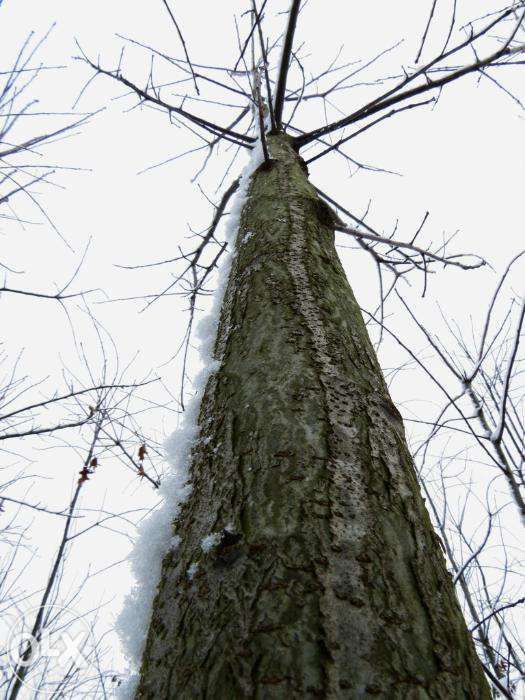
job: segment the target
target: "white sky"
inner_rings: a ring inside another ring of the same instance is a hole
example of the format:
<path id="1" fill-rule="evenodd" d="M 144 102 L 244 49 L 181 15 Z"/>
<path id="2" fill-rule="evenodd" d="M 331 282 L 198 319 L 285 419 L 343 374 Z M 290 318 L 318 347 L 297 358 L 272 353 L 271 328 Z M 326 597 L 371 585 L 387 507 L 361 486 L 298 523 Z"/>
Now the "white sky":
<path id="1" fill-rule="evenodd" d="M 46 292 L 68 279 L 89 239 L 93 240 L 75 289 L 100 287 L 110 299 L 158 292 L 170 282 L 170 268 L 156 268 L 148 272 L 125 272 L 114 265 L 143 263 L 172 256 L 190 227 L 201 231 L 211 219 L 211 208 L 191 179 L 202 162 L 202 154 L 185 158 L 138 176 L 139 171 L 195 145 L 187 131 L 169 124 L 166 116 L 143 108 L 125 112 L 136 103 L 132 98 L 117 99 L 124 91 L 102 76 L 92 83 L 77 108 L 84 112 L 106 107 L 77 135 L 45 149 L 45 162 L 91 169 L 83 173 L 62 172 L 54 178 L 63 188 L 42 188 L 41 203 L 75 251 L 71 253 L 48 224 L 24 228 L 2 226 L 3 259 L 28 273 L 22 278 L 9 277 L 10 284 Z M 489 82 L 468 78 L 447 88 L 434 110 L 422 108 L 386 121 L 357 139 L 350 152 L 354 158 L 402 173 L 401 177 L 360 171 L 349 179 L 347 167 L 333 156 L 317 163 L 310 169 L 313 182 L 359 215 L 372 199 L 369 222 L 388 232 L 399 218 L 398 237 L 409 239 L 426 211 L 430 211 L 426 241 L 460 230 L 455 249 L 485 256 L 499 272 L 523 244 L 522 190 L 524 178 L 523 113 L 519 105 Z M 76 38 L 89 56 L 114 69 L 123 43 L 116 33 L 137 39 L 176 56 L 182 56 L 178 41 L 161 2 L 97 1 L 85 3 L 62 0 L 5 0 L 0 12 L 0 68 L 6 69 L 29 30 L 40 36 L 56 21 L 56 26 L 39 56 L 47 64 L 68 66 L 42 76 L 33 91 L 45 109 L 68 112 L 90 74 L 85 65 L 73 60 Z M 398 74 L 402 64 L 412 64 L 431 2 L 310 2 L 300 19 L 298 33 L 311 66 L 326 66 L 344 43 L 343 59 L 367 59 L 404 38 L 405 42 L 372 70 L 371 76 Z M 174 393 L 178 388 L 178 361 L 165 365 L 180 343 L 185 327 L 184 300 L 168 296 L 143 313 L 136 302 L 94 304 L 94 313 L 111 334 L 123 365 L 138 353 L 132 374 L 135 378 L 157 371 Z M 41 393 L 51 392 L 63 361 L 76 370 L 78 365 L 72 336 L 64 313 L 50 302 L 3 297 L 2 324 L 9 354 L 24 348 L 23 369 L 36 379 L 52 375 Z M 231 1 L 199 3 L 177 0 L 175 7 L 192 57 L 197 63 L 231 65 L 237 54 L 232 11 L 246 10 L 246 2 Z M 429 326 L 442 328 L 435 300 L 465 328 L 470 315 L 480 318 L 497 278 L 489 268 L 472 272 L 444 271 L 434 277 L 426 300 L 419 299 L 420 279 L 406 296 Z M 78 468 L 70 450 L 57 448 L 37 451 L 33 471 L 53 478 L 29 494 L 33 500 L 51 498 L 53 507 L 63 507 Z M 146 485 L 140 487 L 114 465 L 90 484 L 89 508 L 104 502 L 115 511 L 154 503 Z M 91 560 L 95 569 L 125 556 L 130 544 L 125 538 L 108 533 L 88 536 L 80 551 L 72 554 L 71 565 L 81 575 Z M 393 386 L 394 398 L 408 409 L 426 413 L 442 399 L 418 373 L 407 373 Z M 375 270 L 362 252 L 342 250 L 342 258 L 360 303 L 371 308 L 378 292 Z M 112 602 L 104 619 L 109 621 L 130 581 L 125 567 L 117 567 L 109 577 L 98 577 L 89 594 L 88 606 L 101 596 Z M 38 516 L 40 559 L 32 563 L 31 576 L 46 567 L 47 554 L 53 550 L 57 523 L 49 516 Z M 123 64 L 124 72 L 143 85 L 149 70 L 148 54 L 130 48 Z M 176 414 L 168 410 L 145 414 L 146 427 L 167 435 L 176 425 Z M 211 199 L 229 155 L 213 158 L 200 183 Z M 82 311 L 72 311 L 79 337 L 85 338 L 87 355 L 97 357 L 95 338 Z M 349 112 L 378 90 L 371 86 L 346 92 L 336 101 Z M 288 2 L 270 0 L 266 24 L 274 36 L 284 20 L 276 11 L 287 8 Z M 416 349 L 425 344 L 400 316 L 395 326 Z M 497 77 L 521 97 L 517 68 Z M 403 355 L 387 344 L 384 366 L 394 366 Z M 320 124 L 324 117 L 319 102 L 316 114 L 306 113 L 304 126 Z M 34 220 L 38 213 L 20 201 L 18 212 Z M 463 2 L 465 17 L 477 16 L 476 2 Z M 38 131 L 55 128 L 58 117 L 39 121 Z M 444 25 L 437 24 L 429 46 L 440 43 Z M 193 108 L 207 115 L 206 104 Z M 155 397 L 164 402 L 166 395 L 159 390 Z M 103 301 L 105 297 L 97 293 L 92 301 Z M 229 183 L 241 168 L 235 165 Z"/>

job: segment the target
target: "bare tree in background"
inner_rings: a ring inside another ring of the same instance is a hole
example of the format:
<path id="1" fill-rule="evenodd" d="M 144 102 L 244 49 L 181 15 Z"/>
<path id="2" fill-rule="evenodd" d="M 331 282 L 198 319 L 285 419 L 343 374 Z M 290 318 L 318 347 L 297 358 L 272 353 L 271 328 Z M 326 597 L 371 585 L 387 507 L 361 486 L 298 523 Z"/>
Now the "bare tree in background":
<path id="1" fill-rule="evenodd" d="M 461 588 L 473 632 L 487 665 L 508 690 L 519 692 L 524 673 L 524 654 L 519 615 L 513 616 L 525 603 L 522 587 L 520 536 L 515 537 L 500 521 L 503 510 L 514 509 L 523 524 L 524 453 L 523 392 L 521 379 L 523 359 L 520 347 L 523 331 L 523 299 L 513 296 L 508 303 L 503 292 L 509 272 L 523 260 L 520 252 L 507 266 L 496 286 L 480 328 L 473 328 L 470 333 L 446 320 L 449 337 L 427 330 L 403 301 L 405 308 L 429 342 L 437 361 L 448 373 L 448 380 L 435 382 L 444 398 L 444 404 L 433 422 L 427 425 L 427 435 L 413 448 L 423 487 L 454 573 L 454 582 Z M 471 502 L 481 499 L 483 517 L 476 519 L 477 531 L 468 530 L 465 521 Z M 437 470 L 429 468 L 436 443 L 440 443 L 442 451 Z M 486 483 L 484 496 L 472 484 L 479 481 Z M 460 501 L 456 507 L 451 501 L 453 492 Z M 479 480 L 480 472 L 490 479 Z M 458 461 L 464 461 L 466 466 L 458 468 Z M 458 382 L 462 390 L 456 393 Z"/>
<path id="2" fill-rule="evenodd" d="M 67 562 L 73 549 L 80 548 L 91 532 L 99 530 L 127 537 L 146 509 L 138 507 L 125 512 L 96 506 L 88 493 L 93 480 L 104 479 L 104 470 L 119 468 L 135 474 L 137 483 L 144 481 L 157 489 L 160 474 L 157 468 L 163 451 L 159 443 L 140 429 L 140 415 L 153 406 L 145 393 L 153 378 L 131 378 L 133 369 L 123 365 L 109 335 L 93 315 L 89 301 L 96 290 L 75 290 L 78 274 L 84 262 L 87 248 L 62 283 L 43 290 L 32 288 L 30 277 L 7 260 L 4 246 L 0 261 L 0 299 L 3 309 L 16 297 L 23 298 L 37 316 L 42 305 L 55 304 L 57 313 L 63 314 L 79 356 L 71 359 L 71 366 L 63 365 L 58 379 L 42 365 L 40 377 L 26 372 L 22 352 L 4 336 L 0 350 L 0 686 L 3 697 L 104 697 L 118 680 L 109 668 L 109 651 L 97 628 L 98 603 L 89 611 L 82 593 L 89 581 L 102 573 L 86 564 L 79 583 L 73 585 Z M 64 246 L 70 246 L 47 211 L 42 191 L 55 185 L 55 177 L 68 166 L 52 165 L 46 154 L 53 142 L 71 135 L 94 115 L 46 112 L 38 101 L 41 74 L 63 67 L 42 65 L 38 54 L 49 35 L 38 39 L 31 33 L 11 61 L 2 53 L 0 77 L 0 229 L 3 236 L 25 236 L 28 247 L 31 241 L 31 227 L 43 221 L 52 235 L 61 237 Z M 56 522 L 46 530 L 57 542 L 48 562 L 34 547 L 44 523 Z M 41 494 L 45 480 L 55 483 L 54 493 L 66 495 L 61 506 L 52 505 Z M 54 451 L 57 469 L 51 474 L 40 471 L 41 456 Z M 77 320 L 86 317 L 92 338 L 77 337 Z M 47 645 L 63 654 L 64 664 L 58 664 L 40 650 Z M 1 22 L 0 36 L 9 29 Z M 50 337 L 35 342 L 50 344 Z"/>
<path id="3" fill-rule="evenodd" d="M 308 165 L 331 154 L 362 168 L 346 151 L 351 141 L 381 122 L 401 118 L 405 111 L 432 107 L 448 84 L 473 76 L 493 81 L 503 90 L 505 72 L 523 67 L 525 3 L 517 1 L 460 25 L 455 2 L 437 55 L 426 60 L 429 33 L 441 9 L 434 0 L 411 68 L 403 67 L 398 74 L 373 80 L 378 94 L 350 113 L 339 97 L 390 50 L 352 65 L 339 59 L 314 75 L 306 71 L 296 35 L 300 22 L 301 0 L 292 0 L 280 38 L 266 36 L 264 20 L 273 3 L 252 1 L 247 8 L 252 24 L 238 33 L 239 55 L 234 66 L 200 65 L 185 42 L 172 5 L 163 2 L 185 51 L 180 59 L 129 38 L 125 41 L 150 53 L 149 74 L 143 85 L 126 77 L 124 50 L 116 67 L 93 61 L 82 49 L 80 57 L 97 75 L 111 78 L 133 96 L 194 132 L 205 162 L 222 145 L 237 152 L 260 150 L 260 163 L 251 178 L 236 237 L 234 259 L 222 308 L 214 355 L 219 365 L 208 382 L 199 414 L 200 438 L 193 448 L 190 472 L 192 491 L 173 527 L 181 546 L 164 559 L 135 697 L 365 697 L 490 697 L 491 691 L 511 698 L 523 675 L 523 654 L 506 614 L 524 601 L 494 596 L 483 561 L 486 543 L 498 526 L 501 509 L 488 490 L 483 534 L 468 532 L 450 504 L 446 455 L 439 465 L 443 502 L 434 495 L 433 480 L 422 480 L 434 522 L 443 537 L 437 537 L 425 508 L 404 433 L 402 418 L 392 402 L 372 344 L 334 248 L 334 231 L 341 232 L 373 258 L 381 284 L 378 308 L 364 319 L 380 328 L 380 336 L 393 333 L 385 321 L 384 305 L 408 276 L 420 275 L 425 290 L 431 273 L 441 266 L 469 270 L 485 264 L 479 257 L 452 252 L 450 239 L 437 246 L 424 243 L 427 215 L 415 232 L 389 234 L 378 230 L 308 181 Z M 523 422 L 510 386 L 517 370 L 524 311 L 518 314 L 510 345 L 489 334 L 491 308 L 477 348 L 456 338 L 468 362 L 460 368 L 428 333 L 429 344 L 463 386 L 462 397 L 452 397 L 443 386 L 448 408 L 458 411 L 467 432 L 505 478 L 515 504 L 522 513 Z M 157 264 L 178 266 L 173 280 L 158 296 L 181 290 L 188 295 L 190 314 L 186 353 L 199 294 L 203 294 L 226 248 L 217 227 L 240 183 L 237 178 L 225 187 L 211 226 L 194 245 Z M 224 105 L 234 96 L 231 116 L 222 122 L 203 116 L 202 101 Z M 336 101 L 342 117 L 319 125 L 319 104 Z M 443 411 L 421 449 L 450 424 Z M 302 128 L 304 110 L 316 119 L 316 128 Z M 457 585 L 469 623 L 463 619 L 453 587 Z M 473 415 L 466 415 L 459 400 L 472 403 Z M 483 665 L 478 662 L 469 630 L 479 647 Z M 508 560 L 503 563 L 505 579 L 513 572 Z M 426 463 L 422 460 L 418 472 L 425 477 Z M 211 536 L 216 546 L 201 546 Z M 463 513 L 471 496 L 467 488 Z M 189 92 L 176 92 L 186 82 Z"/>

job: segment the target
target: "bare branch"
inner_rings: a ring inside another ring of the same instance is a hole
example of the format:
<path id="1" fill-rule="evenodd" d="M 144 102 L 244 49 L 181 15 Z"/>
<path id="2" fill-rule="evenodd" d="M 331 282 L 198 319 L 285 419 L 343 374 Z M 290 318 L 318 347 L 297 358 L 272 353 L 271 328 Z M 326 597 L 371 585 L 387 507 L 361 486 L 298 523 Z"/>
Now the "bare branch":
<path id="1" fill-rule="evenodd" d="M 433 2 L 429 16 L 422 38 L 421 42 L 415 61 L 416 65 L 418 63 L 426 41 L 428 34 L 434 15 L 437 3 L 437 0 L 433 0 Z"/>
<path id="2" fill-rule="evenodd" d="M 167 0 L 162 0 L 162 1 L 168 12 L 177 32 L 182 45 L 186 60 L 190 68 L 192 75 L 195 89 L 197 94 L 200 94 L 199 89 L 197 83 L 196 76 L 191 62 L 189 56 L 185 40 L 182 33 L 178 23 L 175 17 L 173 12 L 170 7 Z"/>
<path id="3" fill-rule="evenodd" d="M 301 0 L 292 0 L 288 16 L 288 20 L 279 69 L 275 94 L 275 101 L 274 108 L 276 129 L 280 129 L 282 125 L 283 109 L 285 97 L 288 72 L 292 54 L 293 42 Z"/>
<path id="4" fill-rule="evenodd" d="M 477 40 L 506 19 L 514 15 L 515 7 L 503 12 L 485 27 L 452 49 L 443 53 L 426 65 L 405 78 L 401 83 L 350 115 L 330 124 L 319 128 L 295 139 L 296 147 L 301 148 L 320 136 L 326 135 L 390 107 L 398 103 L 429 91 L 439 89 L 452 82 L 481 69 L 497 63 L 499 59 L 522 50 L 521 46 L 511 49 L 510 44 L 523 20 L 523 15 L 519 19 L 510 36 L 498 50 L 492 53 L 486 59 L 478 59 L 473 63 L 460 68 L 449 73 L 440 78 L 431 79 L 427 76 L 431 68 L 455 53 L 471 45 Z M 402 91 L 405 86 L 419 77 L 425 77 L 425 82 L 418 86 L 408 90 Z"/>
<path id="5" fill-rule="evenodd" d="M 227 140 L 251 149 L 251 145 L 256 139 L 213 123 L 189 112 L 181 108 L 167 103 L 158 97 L 142 89 L 115 71 L 106 70 L 94 63 L 84 55 L 80 60 L 84 61 L 100 74 L 105 75 L 124 85 L 137 94 L 143 100 L 161 107 L 166 110 L 169 114 L 174 113 L 186 119 L 190 122 L 211 133 L 216 136 L 220 135 Z"/>

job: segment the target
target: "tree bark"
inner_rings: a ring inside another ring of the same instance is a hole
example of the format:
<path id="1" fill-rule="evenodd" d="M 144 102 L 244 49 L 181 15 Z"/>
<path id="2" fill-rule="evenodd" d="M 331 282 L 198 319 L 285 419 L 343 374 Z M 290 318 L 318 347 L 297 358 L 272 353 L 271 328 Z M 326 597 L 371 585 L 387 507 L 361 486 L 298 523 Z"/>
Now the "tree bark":
<path id="1" fill-rule="evenodd" d="M 165 557 L 143 660 L 137 698 L 367 698 L 490 698 L 490 693 L 461 613 L 438 541 L 425 508 L 406 443 L 402 419 L 392 402 L 356 302 L 335 250 L 331 214 L 309 183 L 305 167 L 286 136 L 269 136 L 272 166 L 259 168 L 252 178 L 237 237 L 237 248 L 224 301 L 215 351 L 221 365 L 208 382 L 200 413 L 200 439 L 193 451 L 191 470 L 193 490 L 173 528 L 182 539 L 179 549 Z M 216 546 L 204 552 L 202 539 L 215 532 Z"/>

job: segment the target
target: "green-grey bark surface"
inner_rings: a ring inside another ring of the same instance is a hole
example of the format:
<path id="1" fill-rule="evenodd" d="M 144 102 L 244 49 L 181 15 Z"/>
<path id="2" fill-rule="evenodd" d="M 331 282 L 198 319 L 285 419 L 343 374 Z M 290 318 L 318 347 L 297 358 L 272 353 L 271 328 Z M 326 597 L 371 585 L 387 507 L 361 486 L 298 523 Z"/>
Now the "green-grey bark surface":
<path id="1" fill-rule="evenodd" d="M 359 309 L 338 258 L 328 209 L 320 202 L 296 153 L 285 136 L 269 137 L 273 166 L 257 170 L 252 179 L 237 238 L 237 248 L 223 305 L 216 350 L 221 365 L 208 382 L 200 413 L 201 438 L 193 452 L 191 471 L 193 490 L 173 528 L 181 538 L 180 548 L 164 560 L 136 697 L 141 699 L 228 698 L 490 698 L 490 694 L 461 613 L 439 543 L 425 509 L 406 442 L 402 420 L 390 398 Z M 222 533 L 218 545 L 205 553 L 200 542 L 211 533 Z"/>

